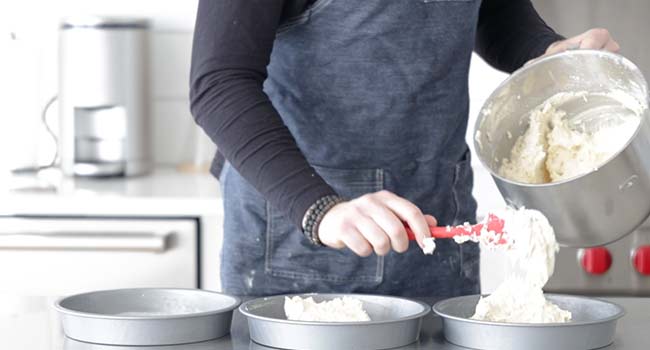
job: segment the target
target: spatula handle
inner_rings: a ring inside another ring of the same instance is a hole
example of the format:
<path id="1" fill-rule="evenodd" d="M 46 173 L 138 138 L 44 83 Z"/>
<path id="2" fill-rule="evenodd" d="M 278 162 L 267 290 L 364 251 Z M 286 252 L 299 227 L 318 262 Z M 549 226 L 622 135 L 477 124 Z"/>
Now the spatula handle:
<path id="1" fill-rule="evenodd" d="M 453 238 L 454 236 L 471 234 L 473 232 L 468 232 L 465 228 L 456 226 L 457 227 L 435 226 L 429 226 L 431 236 L 437 239 Z M 408 236 L 409 240 L 415 240 L 415 236 L 413 232 L 409 226 L 405 224 L 406 231 Z"/>

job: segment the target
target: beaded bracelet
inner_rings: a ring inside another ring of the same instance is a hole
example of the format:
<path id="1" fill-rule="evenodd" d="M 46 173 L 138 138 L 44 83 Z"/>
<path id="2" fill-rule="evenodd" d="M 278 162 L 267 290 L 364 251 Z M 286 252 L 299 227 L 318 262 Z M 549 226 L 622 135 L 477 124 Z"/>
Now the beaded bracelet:
<path id="1" fill-rule="evenodd" d="M 313 204 L 308 209 L 303 219 L 302 229 L 306 237 L 315 245 L 320 246 L 324 246 L 318 236 L 318 228 L 324 216 L 328 210 L 335 206 L 335 205 L 344 201 L 344 199 L 336 195 L 329 195 L 320 198 Z"/>

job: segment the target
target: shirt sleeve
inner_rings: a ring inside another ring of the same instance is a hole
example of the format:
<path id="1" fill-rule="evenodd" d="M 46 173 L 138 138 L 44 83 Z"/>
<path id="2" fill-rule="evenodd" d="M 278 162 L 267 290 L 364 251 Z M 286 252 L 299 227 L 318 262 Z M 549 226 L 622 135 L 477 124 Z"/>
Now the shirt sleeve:
<path id="1" fill-rule="evenodd" d="M 548 26 L 540 17 L 534 8 L 530 0 L 483 0 L 480 8 L 475 47 L 475 51 L 491 65 L 500 70 L 507 72 L 512 72 L 522 66 L 529 60 L 541 56 L 553 42 L 564 39 Z"/>
<path id="2" fill-rule="evenodd" d="M 305 212 L 318 198 L 336 193 L 311 167 L 287 127 L 263 90 L 263 83 L 267 76 L 266 66 L 269 62 L 276 31 L 286 8 L 284 0 L 199 0 L 193 43 L 190 82 L 190 101 L 192 114 L 196 122 L 216 144 L 219 150 L 237 171 L 276 208 L 281 208 L 290 220 L 300 227 Z"/>

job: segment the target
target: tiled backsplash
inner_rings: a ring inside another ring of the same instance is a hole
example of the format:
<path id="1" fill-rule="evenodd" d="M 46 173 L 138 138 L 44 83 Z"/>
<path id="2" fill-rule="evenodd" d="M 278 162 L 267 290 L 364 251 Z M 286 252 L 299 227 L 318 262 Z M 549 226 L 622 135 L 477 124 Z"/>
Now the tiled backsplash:
<path id="1" fill-rule="evenodd" d="M 197 162 L 201 163 L 210 162 L 214 150 L 214 146 L 207 136 L 194 124 L 189 111 L 189 74 L 192 40 L 192 31 L 153 31 L 150 38 L 152 105 L 153 156 L 157 162 L 166 164 L 193 163 Z"/>

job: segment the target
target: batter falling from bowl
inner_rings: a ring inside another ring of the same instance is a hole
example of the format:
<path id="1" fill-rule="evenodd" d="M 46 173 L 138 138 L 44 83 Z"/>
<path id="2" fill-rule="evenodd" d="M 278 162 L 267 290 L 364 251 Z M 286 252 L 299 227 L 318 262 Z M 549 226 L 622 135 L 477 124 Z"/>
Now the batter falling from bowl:
<path id="1" fill-rule="evenodd" d="M 480 224 L 480 232 L 464 235 L 458 235 L 453 238 L 459 245 L 470 240 L 481 244 L 482 249 L 498 249 L 503 251 L 508 258 L 510 273 L 491 295 L 480 299 L 472 318 L 487 321 L 515 323 L 550 323 L 567 322 L 571 320 L 571 312 L 562 309 L 545 299 L 542 288 L 553 273 L 556 253 L 559 249 L 553 229 L 544 215 L 539 211 L 527 209 L 514 209 L 509 207 L 494 213 L 491 213 L 484 223 Z M 489 220 L 499 219 L 503 224 L 501 229 L 497 232 L 490 230 Z M 467 223 L 456 228 L 472 231 Z M 428 238 L 427 246 L 435 246 L 432 238 Z M 424 250 L 428 255 L 434 252 Z M 449 232 L 455 229 L 449 228 Z"/>

